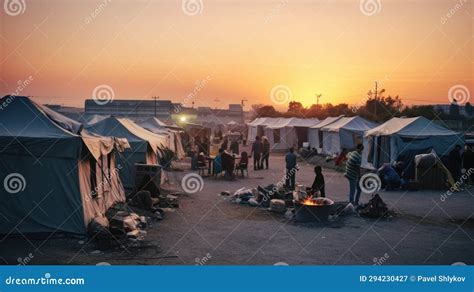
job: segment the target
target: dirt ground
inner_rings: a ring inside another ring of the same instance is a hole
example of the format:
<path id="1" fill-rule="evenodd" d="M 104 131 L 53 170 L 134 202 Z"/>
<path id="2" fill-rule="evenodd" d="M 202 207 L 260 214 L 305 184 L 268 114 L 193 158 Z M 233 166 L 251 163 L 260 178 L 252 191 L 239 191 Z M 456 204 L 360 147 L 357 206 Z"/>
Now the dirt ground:
<path id="1" fill-rule="evenodd" d="M 93 243 L 86 238 L 0 238 L 0 263 L 16 264 L 28 258 L 28 264 L 95 264 L 105 262 L 115 265 L 134 264 L 159 265 L 269 265 L 285 263 L 290 265 L 379 264 L 435 264 L 450 265 L 454 263 L 474 264 L 474 220 L 473 216 L 474 188 L 452 195 L 442 200 L 443 191 L 389 192 L 380 192 L 381 197 L 398 214 L 390 220 L 380 220 L 366 219 L 355 216 L 340 218 L 335 222 L 306 225 L 299 225 L 281 215 L 263 209 L 231 203 L 228 198 L 217 195 L 222 191 L 233 192 L 242 187 L 254 187 L 280 181 L 283 174 L 284 156 L 275 154 L 270 158 L 270 170 L 250 171 L 250 177 L 231 181 L 205 177 L 202 192 L 180 196 L 180 208 L 166 213 L 165 220 L 151 223 L 146 239 L 147 246 L 139 249 L 97 251 Z M 324 168 L 326 180 L 326 196 L 336 201 L 347 201 L 348 183 L 340 172 Z M 313 179 L 313 165 L 300 161 L 300 170 L 297 174 L 297 182 L 310 186 Z M 181 178 L 190 171 L 174 172 L 171 177 L 179 187 Z M 367 202 L 369 195 L 362 194 L 361 203 Z M 189 168 L 189 162 L 184 165 Z"/>

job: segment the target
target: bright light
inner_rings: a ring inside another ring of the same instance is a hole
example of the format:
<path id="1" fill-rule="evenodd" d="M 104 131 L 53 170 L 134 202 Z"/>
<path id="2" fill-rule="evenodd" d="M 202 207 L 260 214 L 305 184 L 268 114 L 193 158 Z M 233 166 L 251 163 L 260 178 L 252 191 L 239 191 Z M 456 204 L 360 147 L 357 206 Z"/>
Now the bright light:
<path id="1" fill-rule="evenodd" d="M 185 118 L 184 116 L 180 118 L 181 123 L 182 122 L 185 122 L 186 120 L 186 116 Z"/>

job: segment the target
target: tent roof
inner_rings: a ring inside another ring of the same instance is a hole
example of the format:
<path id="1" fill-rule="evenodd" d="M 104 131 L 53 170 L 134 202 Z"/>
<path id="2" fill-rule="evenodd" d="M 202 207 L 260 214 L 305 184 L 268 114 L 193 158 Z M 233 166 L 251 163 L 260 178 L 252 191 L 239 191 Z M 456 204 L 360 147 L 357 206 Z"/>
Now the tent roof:
<path id="1" fill-rule="evenodd" d="M 315 125 L 319 123 L 319 120 L 314 118 L 315 119 L 306 119 L 296 118 L 292 117 L 294 118 L 260 118 L 266 120 L 255 121 L 248 125 L 252 125 L 254 126 L 256 125 L 265 126 L 272 129 L 276 129 L 286 127 L 310 127 Z"/>
<path id="2" fill-rule="evenodd" d="M 353 131 L 361 131 L 363 132 L 371 129 L 377 126 L 376 124 L 366 120 L 365 119 L 358 116 L 353 116 L 355 117 L 343 117 L 332 123 L 328 125 L 321 128 L 322 131 L 337 132 L 341 129 L 343 129 Z"/>
<path id="3" fill-rule="evenodd" d="M 34 143 L 30 138 L 47 139 L 60 139 L 73 139 L 81 140 L 87 147 L 92 155 L 97 159 L 101 156 L 111 152 L 118 141 L 112 140 L 108 138 L 92 135 L 83 130 L 81 124 L 42 105 L 36 103 L 28 97 L 22 96 L 6 96 L 0 100 L 0 104 L 5 104 L 0 115 L 0 136 L 29 139 L 27 144 Z M 48 147 L 45 151 L 51 150 L 58 151 L 59 149 L 53 148 L 57 142 L 50 141 Z M 126 148 L 126 141 L 120 141 L 119 145 Z M 67 151 L 63 144 L 58 144 L 62 151 Z M 78 154 L 71 151 L 69 155 L 74 156 Z"/>
<path id="4" fill-rule="evenodd" d="M 421 116 L 420 117 L 408 118 L 393 118 L 383 124 L 368 131 L 367 130 L 366 136 L 375 136 L 394 135 L 394 134 L 407 137 L 439 136 L 454 135 L 458 135 L 459 133 L 452 131 L 441 126 Z"/>
<path id="5" fill-rule="evenodd" d="M 5 104 L 0 115 L 0 135 L 3 136 L 48 138 L 68 138 L 78 136 L 82 128 L 81 124 L 31 100 L 30 98 L 23 96 L 6 96 L 0 99 L 0 104 Z"/>
<path id="6" fill-rule="evenodd" d="M 96 123 L 87 126 L 87 129 L 104 136 L 111 136 L 121 138 L 126 138 L 130 142 L 147 142 L 151 145 L 152 149 L 156 152 L 161 145 L 166 145 L 166 137 L 155 134 L 141 127 L 132 121 L 126 118 L 108 117 Z"/>
<path id="7" fill-rule="evenodd" d="M 310 127 L 314 129 L 319 129 L 337 121 L 342 118 L 343 118 L 342 114 L 341 116 L 335 117 L 328 117 L 319 123 L 314 126 Z"/>

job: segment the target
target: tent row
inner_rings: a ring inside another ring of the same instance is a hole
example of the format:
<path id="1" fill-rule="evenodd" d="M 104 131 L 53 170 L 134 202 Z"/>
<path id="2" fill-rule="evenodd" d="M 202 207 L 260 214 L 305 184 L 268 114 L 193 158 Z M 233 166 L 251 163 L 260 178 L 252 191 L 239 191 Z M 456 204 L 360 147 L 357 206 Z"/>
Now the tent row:
<path id="1" fill-rule="evenodd" d="M 64 232 L 82 234 L 86 232 L 88 223 L 96 216 L 103 214 L 115 203 L 125 201 L 125 189 L 132 190 L 135 186 L 135 165 L 140 163 L 157 165 L 165 148 L 175 149 L 178 156 L 184 155 L 178 129 L 171 129 L 158 120 L 152 119 L 143 122 L 143 127 L 126 118 L 104 117 L 95 117 L 94 123 L 84 125 L 36 103 L 27 97 L 15 96 L 6 96 L 0 100 L 0 104 L 8 104 L 0 113 L 0 165 L 1 173 L 0 177 L 7 187 L 0 189 L 0 212 L 8 223 L 0 225 L 0 234 L 19 233 Z"/>
<path id="2" fill-rule="evenodd" d="M 285 150 L 291 147 L 302 147 L 303 143 L 309 141 L 307 140 L 308 134 L 308 129 L 312 126 L 317 125 L 320 121 L 317 119 L 286 118 L 258 118 L 247 124 L 248 128 L 248 141 L 253 142 L 256 136 L 267 136 L 273 150 Z"/>
<path id="3" fill-rule="evenodd" d="M 440 156 L 446 155 L 457 145 L 464 145 L 464 139 L 461 133 L 450 130 L 423 117 L 405 118 L 393 118 L 380 125 L 376 124 L 358 116 L 350 117 L 340 116 L 336 117 L 329 117 L 320 122 L 316 119 L 280 118 L 258 118 L 248 124 L 248 140 L 252 142 L 256 136 L 268 136 L 272 149 L 283 150 L 293 146 L 301 147 L 303 142 L 308 142 L 310 148 L 316 149 L 318 153 L 326 155 L 338 155 L 343 149 L 350 150 L 355 149 L 358 144 L 364 145 L 363 160 L 363 166 L 367 168 L 380 167 L 383 163 L 396 161 L 404 156 L 425 153 L 432 149 Z"/>

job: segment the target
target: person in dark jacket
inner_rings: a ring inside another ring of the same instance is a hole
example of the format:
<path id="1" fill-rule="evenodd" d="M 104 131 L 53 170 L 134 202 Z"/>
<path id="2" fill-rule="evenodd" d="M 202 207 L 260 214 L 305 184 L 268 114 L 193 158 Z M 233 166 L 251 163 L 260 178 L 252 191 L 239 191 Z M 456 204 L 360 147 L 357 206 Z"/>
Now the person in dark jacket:
<path id="1" fill-rule="evenodd" d="M 474 182 L 474 153 L 472 149 L 472 146 L 466 144 L 466 148 L 463 157 L 463 168 L 465 169 L 465 173 L 468 175 L 468 179 L 467 183 L 472 185 Z"/>
<path id="2" fill-rule="evenodd" d="M 230 145 L 230 149 L 231 153 L 236 154 L 238 155 L 239 153 L 239 144 L 237 140 L 238 139 L 234 139 L 231 143 Z"/>
<path id="3" fill-rule="evenodd" d="M 228 139 L 226 138 L 224 138 L 222 145 L 221 143 L 221 148 L 225 150 L 229 149 L 228 148 Z"/>
<path id="4" fill-rule="evenodd" d="M 297 168 L 297 157 L 295 153 L 294 154 L 294 149 L 295 148 L 291 147 L 285 157 L 286 167 L 286 188 L 289 190 L 294 190 L 295 186 L 295 179 Z"/>
<path id="5" fill-rule="evenodd" d="M 254 156 L 253 157 L 254 170 L 259 170 L 262 168 L 261 165 L 261 157 L 263 150 L 263 144 L 262 144 L 260 136 L 256 136 L 256 139 L 252 145 L 250 157 Z"/>
<path id="6" fill-rule="evenodd" d="M 348 153 L 347 158 L 344 176 L 348 179 L 349 185 L 349 200 L 354 206 L 358 206 L 359 198 L 360 198 L 361 190 L 359 183 L 360 177 L 360 169 L 362 158 L 361 154 L 364 148 L 362 144 L 358 144 L 356 150 Z"/>
<path id="7" fill-rule="evenodd" d="M 453 178 L 456 182 L 460 180 L 462 165 L 461 147 L 460 145 L 456 145 L 453 150 L 449 153 L 448 160 L 448 168 L 451 173 L 453 177 Z"/>
<path id="8" fill-rule="evenodd" d="M 262 168 L 262 170 L 265 165 L 265 169 L 269 169 L 269 162 L 270 148 L 270 144 L 267 137 L 263 136 L 265 137 L 262 137 L 263 150 L 262 155 L 262 160 L 261 164 Z"/>
<path id="9" fill-rule="evenodd" d="M 322 167 L 320 166 L 315 166 L 314 171 L 316 175 L 314 181 L 312 185 L 313 196 L 318 192 L 319 192 L 321 197 L 325 197 L 325 181 L 324 177 L 322 173 Z"/>

